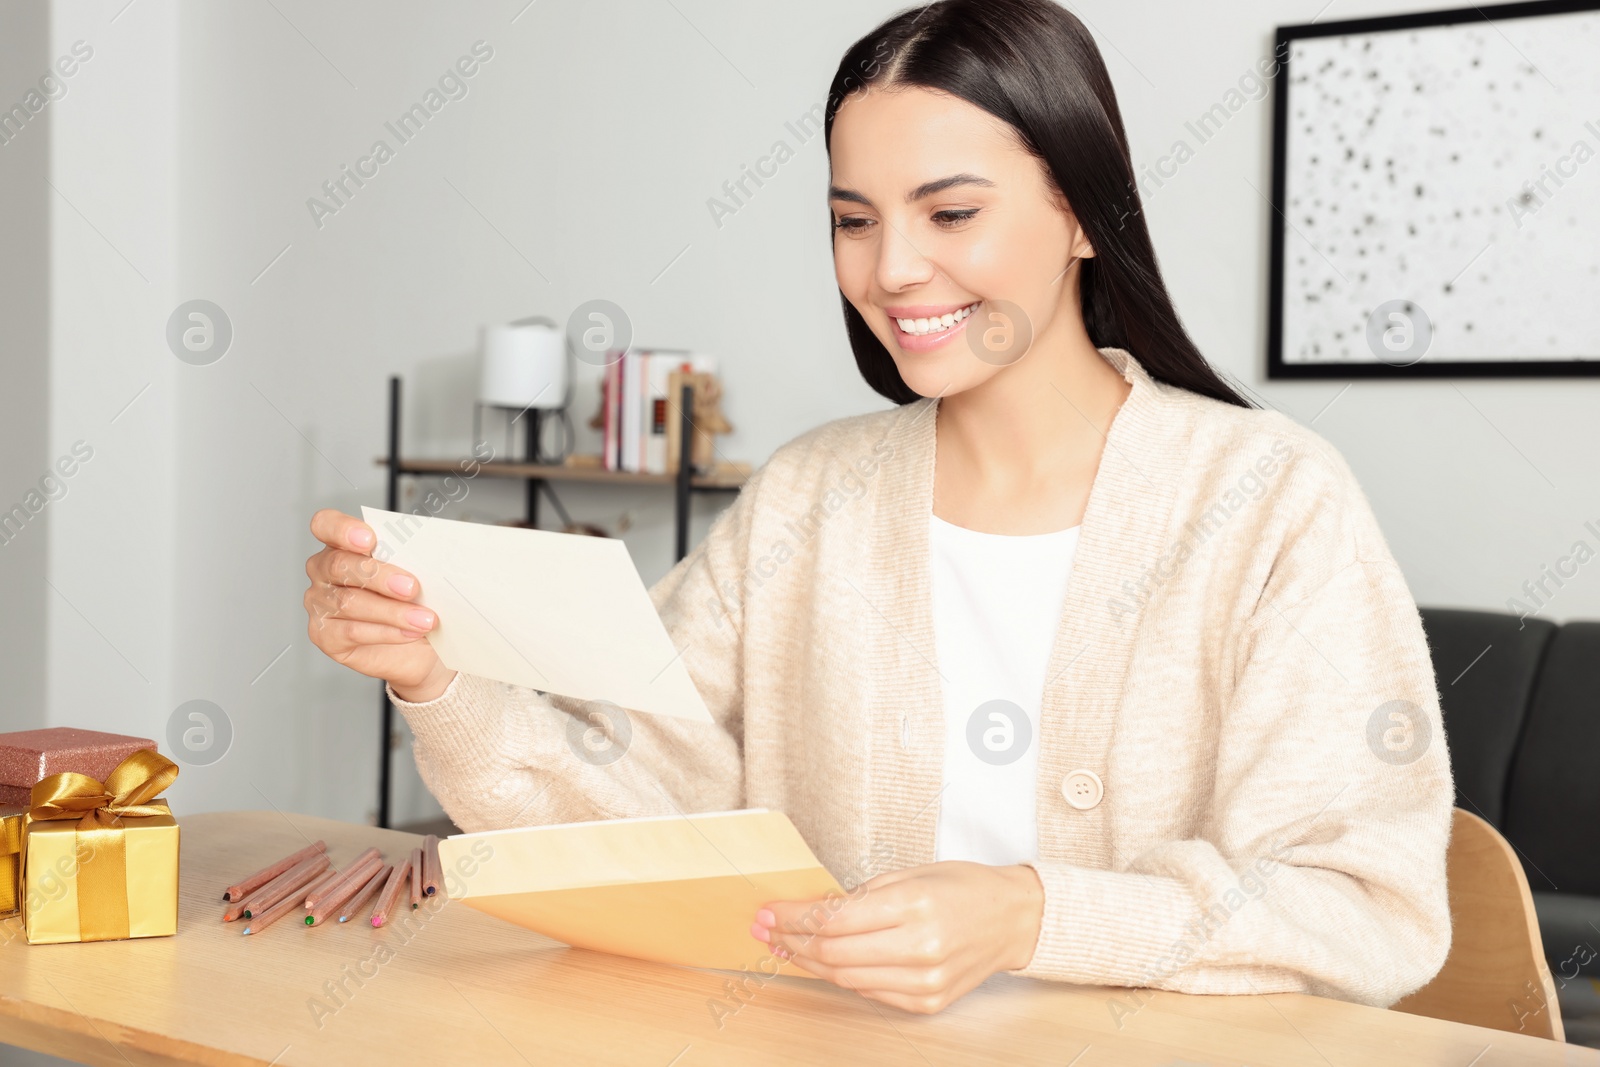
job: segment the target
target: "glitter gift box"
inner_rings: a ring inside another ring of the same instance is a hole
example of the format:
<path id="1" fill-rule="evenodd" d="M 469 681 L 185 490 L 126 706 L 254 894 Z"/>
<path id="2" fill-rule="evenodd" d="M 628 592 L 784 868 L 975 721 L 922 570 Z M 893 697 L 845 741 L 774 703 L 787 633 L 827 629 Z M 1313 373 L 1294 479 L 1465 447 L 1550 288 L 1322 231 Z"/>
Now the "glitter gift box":
<path id="1" fill-rule="evenodd" d="M 103 781 L 122 760 L 135 751 L 158 748 L 150 739 L 65 727 L 0 734 L 0 806 L 29 805 L 31 787 L 45 777 L 62 772 L 75 772 Z M 4 913 L 4 901 L 0 901 L 0 914 Z"/>

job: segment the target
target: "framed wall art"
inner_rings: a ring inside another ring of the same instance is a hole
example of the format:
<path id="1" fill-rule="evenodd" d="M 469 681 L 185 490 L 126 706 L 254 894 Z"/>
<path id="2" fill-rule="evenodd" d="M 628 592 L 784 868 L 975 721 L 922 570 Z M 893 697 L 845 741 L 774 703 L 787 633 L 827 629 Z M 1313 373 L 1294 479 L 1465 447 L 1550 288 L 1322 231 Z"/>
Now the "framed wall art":
<path id="1" fill-rule="evenodd" d="M 1276 34 L 1268 362 L 1270 379 L 1322 378 L 1600 375 L 1600 62 L 1600 3 L 1549 0 L 1279 28 Z"/>

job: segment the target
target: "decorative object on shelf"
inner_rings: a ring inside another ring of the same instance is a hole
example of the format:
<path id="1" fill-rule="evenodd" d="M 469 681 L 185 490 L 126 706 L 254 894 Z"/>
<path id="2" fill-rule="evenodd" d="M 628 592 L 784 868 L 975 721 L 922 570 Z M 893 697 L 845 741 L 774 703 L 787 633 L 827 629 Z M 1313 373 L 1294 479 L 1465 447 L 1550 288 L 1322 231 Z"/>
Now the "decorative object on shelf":
<path id="1" fill-rule="evenodd" d="M 1271 236 L 1267 377 L 1283 379 L 1600 376 L 1600 320 L 1591 309 L 1600 261 L 1600 200 L 1586 165 L 1600 131 L 1600 80 L 1592 76 L 1600 24 L 1600 2 L 1571 4 L 1526 2 L 1277 27 L 1274 54 L 1261 60 L 1261 73 L 1274 81 L 1273 176 L 1270 201 L 1260 206 Z M 1249 102 L 1231 89 L 1232 99 L 1186 126 L 1202 145 Z M 1174 154 L 1181 165 L 1194 148 L 1180 139 Z M 1153 168 L 1165 176 L 1169 155 Z"/>
<path id="2" fill-rule="evenodd" d="M 513 424 L 529 415 L 529 438 L 533 451 L 530 460 L 559 462 L 573 447 L 572 427 L 567 411 L 573 388 L 572 354 L 563 331 L 553 320 L 535 315 L 509 324 L 485 325 L 481 330 L 479 387 L 474 407 L 473 430 L 474 447 L 482 441 L 481 420 L 483 408 L 498 408 L 505 413 L 508 437 Z M 550 412 L 562 428 L 561 446 L 554 454 L 544 455 L 539 430 L 540 414 Z M 508 443 L 504 451 L 508 455 L 512 450 Z"/>
<path id="3" fill-rule="evenodd" d="M 700 372 L 684 372 L 675 370 L 669 376 L 669 395 L 680 396 L 683 385 L 688 384 L 693 390 L 693 402 L 691 410 L 692 440 L 689 454 L 691 465 L 697 474 L 711 471 L 715 450 L 715 435 L 731 432 L 733 427 L 721 411 L 722 388 L 715 374 Z M 676 470 L 681 442 L 677 420 L 669 420 L 666 461 L 668 470 Z"/>
<path id="4" fill-rule="evenodd" d="M 54 773 L 34 785 L 22 830 L 22 894 L 23 930 L 29 944 L 99 941 L 174 935 L 177 928 L 179 864 L 179 828 L 161 794 L 179 774 L 179 766 L 152 749 L 141 749 L 124 758 L 103 781 L 77 772 Z"/>

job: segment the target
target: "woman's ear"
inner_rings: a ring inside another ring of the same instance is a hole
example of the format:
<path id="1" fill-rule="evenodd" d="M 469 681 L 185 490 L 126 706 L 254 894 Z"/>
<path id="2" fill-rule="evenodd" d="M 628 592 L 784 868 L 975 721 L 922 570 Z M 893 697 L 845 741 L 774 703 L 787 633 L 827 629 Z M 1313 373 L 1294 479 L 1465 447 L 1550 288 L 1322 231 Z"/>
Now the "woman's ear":
<path id="1" fill-rule="evenodd" d="M 1064 194 L 1058 187 L 1051 185 L 1051 195 L 1056 207 L 1062 212 L 1073 236 L 1072 248 L 1070 250 L 1069 266 L 1071 261 L 1084 258 L 1092 258 L 1096 255 L 1093 247 Z"/>
<path id="2" fill-rule="evenodd" d="M 1072 243 L 1069 251 L 1070 261 L 1094 257 L 1096 253 L 1085 231 L 1074 214 L 1068 209 L 1068 223 L 1070 232 L 1072 236 Z"/>

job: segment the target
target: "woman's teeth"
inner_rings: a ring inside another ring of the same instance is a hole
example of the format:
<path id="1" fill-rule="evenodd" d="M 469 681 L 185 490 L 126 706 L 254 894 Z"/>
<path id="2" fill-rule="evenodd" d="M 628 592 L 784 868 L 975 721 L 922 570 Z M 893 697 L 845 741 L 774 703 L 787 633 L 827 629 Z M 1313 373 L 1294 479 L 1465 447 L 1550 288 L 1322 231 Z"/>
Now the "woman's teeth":
<path id="1" fill-rule="evenodd" d="M 895 320 L 902 331 L 906 334 L 916 336 L 948 330 L 971 314 L 981 301 L 939 317 L 910 319 L 900 318 Z"/>

